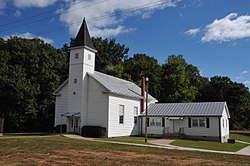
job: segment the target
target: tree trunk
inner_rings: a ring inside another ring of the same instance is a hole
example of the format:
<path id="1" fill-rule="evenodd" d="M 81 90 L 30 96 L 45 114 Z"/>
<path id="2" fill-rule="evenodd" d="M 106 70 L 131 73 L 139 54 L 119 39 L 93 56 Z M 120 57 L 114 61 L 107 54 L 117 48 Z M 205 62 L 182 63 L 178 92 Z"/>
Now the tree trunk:
<path id="1" fill-rule="evenodd" d="M 0 136 L 3 136 L 3 132 L 4 124 L 4 117 L 0 117 Z"/>

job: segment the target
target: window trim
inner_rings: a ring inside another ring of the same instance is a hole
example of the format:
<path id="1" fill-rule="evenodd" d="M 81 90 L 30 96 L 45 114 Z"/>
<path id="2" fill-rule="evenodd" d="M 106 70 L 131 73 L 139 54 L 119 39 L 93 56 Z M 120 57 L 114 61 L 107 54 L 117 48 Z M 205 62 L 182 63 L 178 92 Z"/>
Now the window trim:
<path id="1" fill-rule="evenodd" d="M 121 104 L 119 106 L 119 119 L 118 120 L 120 121 L 118 121 L 120 125 L 123 125 L 124 123 L 125 107 L 125 106 Z M 120 111 L 122 110 L 120 110 L 122 106 L 123 110 L 123 114 L 122 115 Z M 121 118 L 122 116 L 122 123 L 121 121 L 120 117 Z"/>
<path id="2" fill-rule="evenodd" d="M 199 119 L 195 118 L 196 119 L 192 119 L 192 127 L 196 127 L 194 128 L 199 127 Z M 198 121 L 197 122 L 197 126 L 194 126 L 194 120 Z"/>
<path id="3" fill-rule="evenodd" d="M 77 77 L 76 79 L 75 77 L 73 82 L 76 83 L 77 83 Z"/>
<path id="4" fill-rule="evenodd" d="M 149 118 L 149 122 L 150 120 L 149 125 L 151 127 L 162 127 L 162 121 L 161 120 L 163 119 L 159 118 Z M 153 124 L 155 125 L 152 125 Z"/>
<path id="5" fill-rule="evenodd" d="M 191 126 L 195 128 L 206 128 L 207 124 L 206 123 L 206 118 L 192 118 L 191 123 L 193 124 Z M 193 121 L 196 120 L 197 120 L 197 126 L 194 126 L 194 125 Z M 204 126 L 199 125 L 201 124 L 200 121 L 203 120 L 204 122 Z"/>
<path id="6" fill-rule="evenodd" d="M 137 106 L 134 106 L 134 124 L 137 124 L 138 122 L 138 112 L 139 110 Z"/>
<path id="7" fill-rule="evenodd" d="M 79 59 L 79 53 L 75 53 L 75 59 Z"/>

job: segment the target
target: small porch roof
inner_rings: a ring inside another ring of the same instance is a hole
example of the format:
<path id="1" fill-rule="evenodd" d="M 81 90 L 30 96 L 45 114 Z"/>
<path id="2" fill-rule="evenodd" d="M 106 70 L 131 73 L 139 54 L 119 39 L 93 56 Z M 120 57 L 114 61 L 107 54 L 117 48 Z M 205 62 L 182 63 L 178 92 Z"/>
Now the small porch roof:
<path id="1" fill-rule="evenodd" d="M 68 113 L 61 114 L 61 116 L 66 117 L 74 117 L 72 116 L 80 117 L 80 112 L 66 112 Z"/>

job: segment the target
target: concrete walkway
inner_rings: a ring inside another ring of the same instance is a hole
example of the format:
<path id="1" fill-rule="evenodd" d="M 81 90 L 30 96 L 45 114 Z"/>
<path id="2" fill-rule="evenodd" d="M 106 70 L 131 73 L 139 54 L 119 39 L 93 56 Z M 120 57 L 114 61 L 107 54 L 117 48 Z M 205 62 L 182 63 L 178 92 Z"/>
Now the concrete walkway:
<path id="1" fill-rule="evenodd" d="M 201 149 L 193 148 L 180 147 L 168 144 L 174 140 L 170 140 L 162 139 L 151 141 L 148 142 L 154 144 L 154 145 L 141 144 L 122 142 L 112 141 L 100 140 L 92 138 L 80 137 L 82 136 L 77 135 L 67 134 L 63 134 L 63 136 L 74 139 L 88 140 L 89 141 L 102 142 L 115 144 L 128 145 L 134 146 L 149 147 L 165 149 L 185 150 L 190 151 L 195 151 L 206 152 L 215 153 L 228 154 L 232 154 L 245 155 L 250 156 L 250 151 L 249 152 L 247 148 L 249 148 L 249 150 L 250 150 L 249 146 L 243 149 L 237 152 L 218 151 L 212 150 Z M 245 149 L 247 150 L 244 150 Z"/>
<path id="2" fill-rule="evenodd" d="M 250 143 L 248 142 L 247 142 L 236 140 L 236 142 L 237 142 L 250 145 Z"/>
<path id="3" fill-rule="evenodd" d="M 246 155 L 250 155 L 250 145 L 236 152 L 237 154 Z"/>

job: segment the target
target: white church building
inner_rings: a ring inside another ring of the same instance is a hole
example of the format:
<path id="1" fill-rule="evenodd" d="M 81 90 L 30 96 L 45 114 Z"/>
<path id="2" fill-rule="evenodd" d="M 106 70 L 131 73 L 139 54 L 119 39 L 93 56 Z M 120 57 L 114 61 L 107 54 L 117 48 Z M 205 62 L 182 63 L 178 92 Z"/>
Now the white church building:
<path id="1" fill-rule="evenodd" d="M 54 126 L 66 125 L 66 132 L 77 133 L 86 136 L 82 131 L 82 127 L 90 126 L 98 126 L 105 129 L 101 136 L 108 137 L 114 137 L 144 134 L 145 124 L 145 81 L 142 81 L 142 88 L 131 82 L 102 73 L 95 71 L 95 54 L 97 51 L 94 47 L 89 34 L 85 19 L 82 24 L 75 40 L 70 49 L 69 77 L 52 93 L 56 96 L 55 111 L 55 121 Z M 149 107 L 148 129 L 148 134 L 153 135 L 161 135 L 177 133 L 193 137 L 202 138 L 224 142 L 229 138 L 229 120 L 230 116 L 225 102 L 197 103 L 174 103 L 156 104 L 157 100 L 149 94 L 148 101 Z"/>

